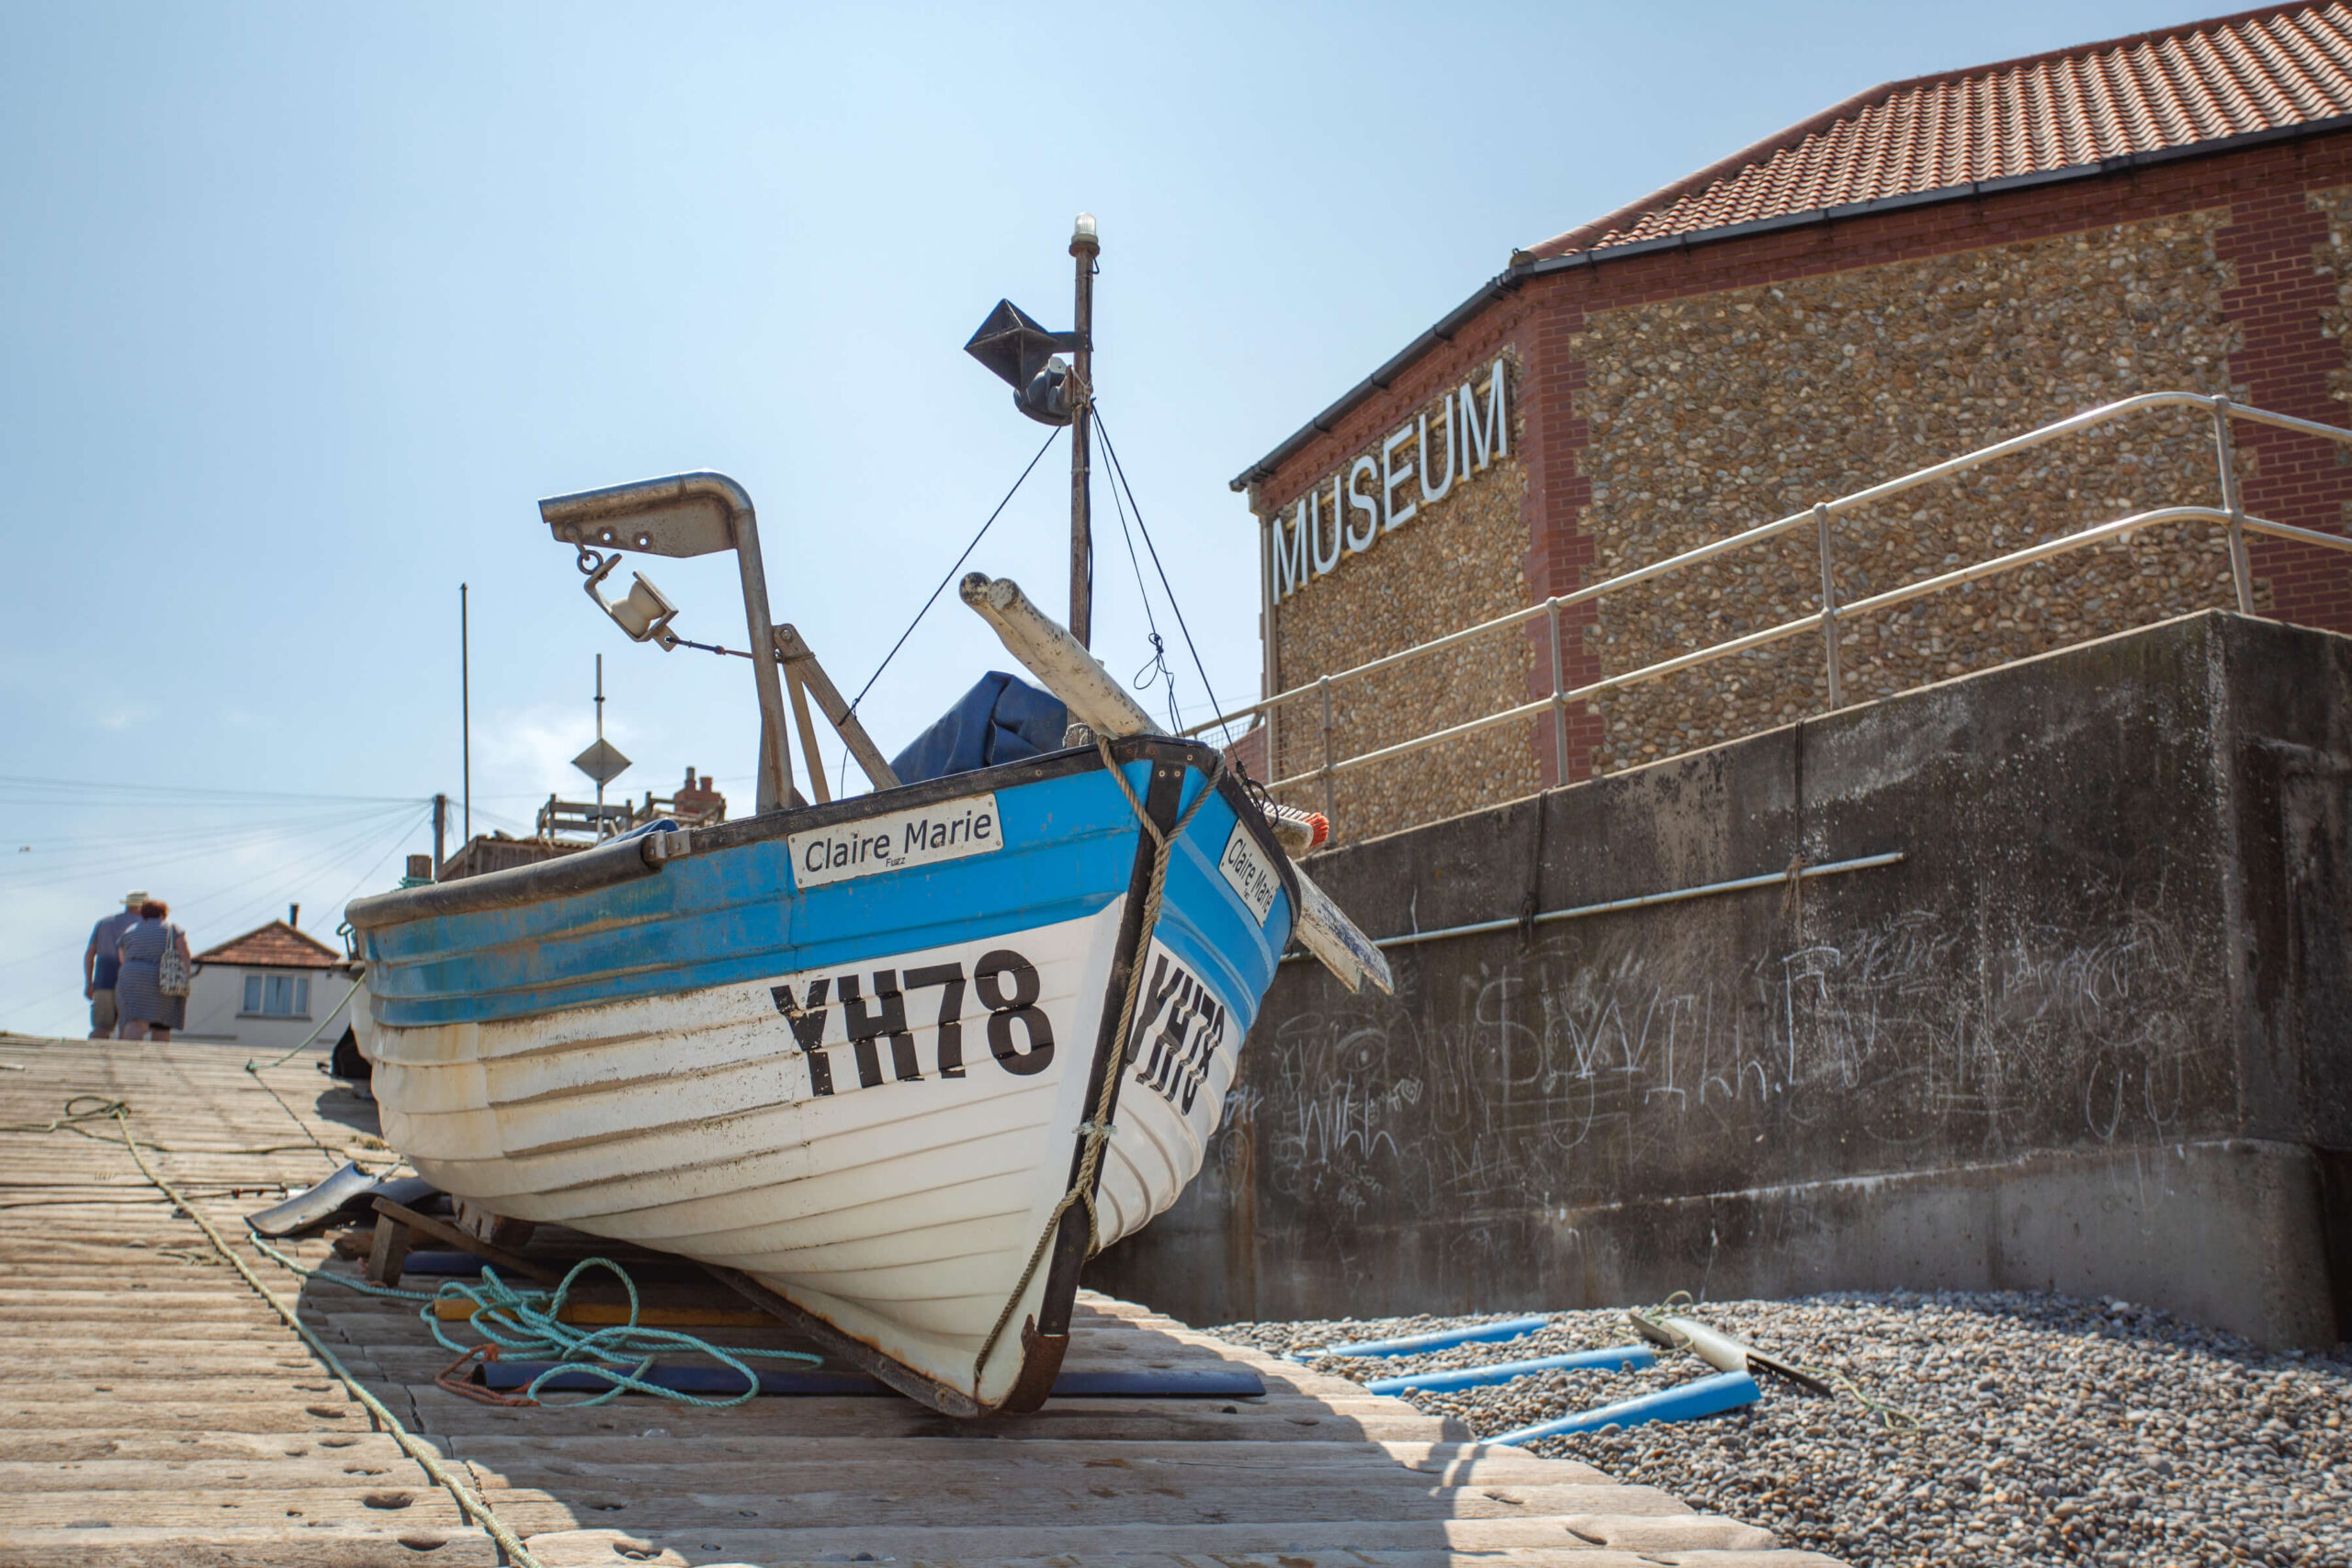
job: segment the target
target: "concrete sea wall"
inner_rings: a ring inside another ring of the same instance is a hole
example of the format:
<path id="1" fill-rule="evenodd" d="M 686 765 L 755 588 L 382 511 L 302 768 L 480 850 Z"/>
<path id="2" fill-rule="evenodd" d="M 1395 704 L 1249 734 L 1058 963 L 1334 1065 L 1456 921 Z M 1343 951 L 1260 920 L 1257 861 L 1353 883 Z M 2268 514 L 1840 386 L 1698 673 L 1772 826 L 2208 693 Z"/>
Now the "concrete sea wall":
<path id="1" fill-rule="evenodd" d="M 2352 986 L 2343 815 L 2352 763 L 2352 639 L 2211 611 L 1323 855 L 1317 879 L 1375 936 L 1494 919 L 1895 852 L 1900 863 L 1763 889 L 1396 949 L 1398 995 L 1350 997 L 1311 964 L 1286 964 L 1251 1035 L 1204 1173 L 1173 1210 L 1097 1262 L 1091 1280 L 1195 1322 L 1654 1301 L 1676 1288 L 1720 1297 L 1857 1287 L 2051 1288 L 2141 1300 L 2278 1343 L 2329 1343 L 2352 1314 Z"/>

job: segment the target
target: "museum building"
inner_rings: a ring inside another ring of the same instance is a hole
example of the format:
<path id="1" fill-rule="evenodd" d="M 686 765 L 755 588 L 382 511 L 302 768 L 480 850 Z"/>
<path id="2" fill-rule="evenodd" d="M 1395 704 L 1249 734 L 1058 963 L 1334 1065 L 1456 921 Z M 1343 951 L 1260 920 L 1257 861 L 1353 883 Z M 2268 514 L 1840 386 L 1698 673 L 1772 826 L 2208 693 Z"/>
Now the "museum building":
<path id="1" fill-rule="evenodd" d="M 2352 420 L 2346 286 L 2352 271 L 2352 8 L 2286 6 L 1871 89 L 1603 218 L 1511 254 L 1506 269 L 1234 480 L 1259 522 L 1266 693 L 1299 691 L 1238 753 L 1301 805 L 1330 803 L 1337 836 L 1356 840 L 1798 720 L 1832 706 L 1824 637 L 1796 637 L 1570 705 L 1556 736 L 1548 713 L 1320 778 L 1318 768 L 1548 696 L 1555 646 L 1547 616 L 1326 687 L 1325 678 L 2091 408 L 2146 391 L 2189 390 L 2334 425 Z M 1825 564 L 1839 604 L 2159 506 L 2221 504 L 2213 415 L 2201 407 L 2152 410 L 1837 518 L 1826 551 L 1810 526 L 1559 612 L 1558 679 L 1569 690 L 1821 611 Z M 2237 600 L 2225 529 L 2202 521 L 2149 525 L 2120 538 L 1836 624 L 1840 702 L 1849 705 Z M 2328 442 L 2241 422 L 2230 450 L 2246 513 L 2341 536 L 2352 473 Z M 2352 555 L 2252 535 L 2248 560 L 2255 613 L 2352 633 Z"/>

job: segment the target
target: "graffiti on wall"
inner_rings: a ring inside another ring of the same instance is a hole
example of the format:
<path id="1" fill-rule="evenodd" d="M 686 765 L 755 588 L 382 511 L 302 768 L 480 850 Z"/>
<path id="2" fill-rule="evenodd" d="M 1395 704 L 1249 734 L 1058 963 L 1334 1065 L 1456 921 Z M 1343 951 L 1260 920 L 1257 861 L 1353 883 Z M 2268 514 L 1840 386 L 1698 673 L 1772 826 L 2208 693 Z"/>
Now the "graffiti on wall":
<path id="1" fill-rule="evenodd" d="M 1263 1198 L 1402 1219 L 1587 1204 L 2016 1154 L 2031 1148 L 2165 1140 L 2188 1134 L 2222 1071 L 2216 999 L 2196 994 L 2197 965 L 2179 930 L 2155 916 L 2128 915 L 2096 931 L 2026 928 L 1980 941 L 1930 913 L 1915 912 L 1743 958 L 1679 942 L 1666 955 L 1628 931 L 1594 939 L 1567 934 L 1517 949 L 1498 942 L 1498 960 L 1413 972 L 1397 998 L 1347 998 L 1329 1011 L 1295 1011 L 1256 1039 L 1230 1095 L 1211 1167 L 1251 1165 Z"/>

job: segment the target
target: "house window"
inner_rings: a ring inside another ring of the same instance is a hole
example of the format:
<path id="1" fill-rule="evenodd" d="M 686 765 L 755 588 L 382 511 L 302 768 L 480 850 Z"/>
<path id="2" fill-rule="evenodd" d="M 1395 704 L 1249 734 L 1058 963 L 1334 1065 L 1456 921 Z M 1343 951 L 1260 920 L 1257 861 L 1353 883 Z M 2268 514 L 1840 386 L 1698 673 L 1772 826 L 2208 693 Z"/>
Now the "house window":
<path id="1" fill-rule="evenodd" d="M 248 1015 L 308 1018 L 310 1010 L 310 977 L 275 975 L 249 975 L 244 977 L 242 1012 Z"/>

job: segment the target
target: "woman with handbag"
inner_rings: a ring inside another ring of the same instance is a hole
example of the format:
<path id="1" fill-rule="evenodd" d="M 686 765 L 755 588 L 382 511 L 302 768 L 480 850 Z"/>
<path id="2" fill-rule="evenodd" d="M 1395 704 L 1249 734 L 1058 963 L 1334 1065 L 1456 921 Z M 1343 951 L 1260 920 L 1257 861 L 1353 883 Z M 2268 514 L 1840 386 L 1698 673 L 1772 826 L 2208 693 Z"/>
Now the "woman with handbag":
<path id="1" fill-rule="evenodd" d="M 118 1019 L 115 1039 L 168 1041 L 172 1029 L 183 1027 L 193 960 L 186 934 L 175 925 L 167 923 L 168 906 L 152 898 L 140 906 L 140 919 L 119 939 L 118 949 L 121 965 L 116 987 Z"/>

